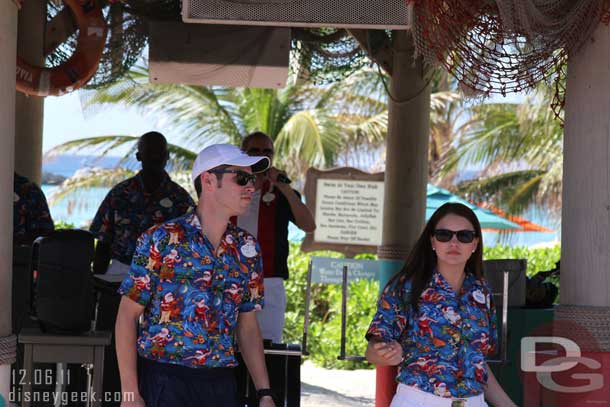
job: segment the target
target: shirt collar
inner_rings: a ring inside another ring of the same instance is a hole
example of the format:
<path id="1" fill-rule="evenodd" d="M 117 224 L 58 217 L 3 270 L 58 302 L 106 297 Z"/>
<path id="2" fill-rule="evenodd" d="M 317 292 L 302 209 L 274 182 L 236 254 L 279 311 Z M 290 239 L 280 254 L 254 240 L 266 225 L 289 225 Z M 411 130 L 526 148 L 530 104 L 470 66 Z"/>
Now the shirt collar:
<path id="1" fill-rule="evenodd" d="M 185 222 L 190 226 L 195 229 L 203 236 L 201 224 L 199 219 L 196 213 L 196 207 L 194 210 L 186 215 Z M 223 239 L 228 234 L 236 235 L 236 228 L 231 222 L 227 222 L 227 227 L 223 235 Z"/>
<path id="2" fill-rule="evenodd" d="M 158 190 L 163 190 L 167 184 L 167 183 L 171 181 L 170 177 L 169 176 L 166 171 L 163 171 L 161 175 L 161 181 L 159 185 Z M 141 190 L 144 191 L 143 171 L 141 169 L 136 175 L 135 177 Z"/>
<path id="3" fill-rule="evenodd" d="M 438 270 L 436 267 L 433 272 L 433 275 L 431 280 L 431 284 L 440 287 L 444 290 L 449 291 L 453 291 L 450 285 L 447 281 Z M 474 285 L 476 287 L 476 279 L 473 273 L 466 271 L 464 280 L 462 283 L 462 289 L 466 292 L 471 291 Z"/>

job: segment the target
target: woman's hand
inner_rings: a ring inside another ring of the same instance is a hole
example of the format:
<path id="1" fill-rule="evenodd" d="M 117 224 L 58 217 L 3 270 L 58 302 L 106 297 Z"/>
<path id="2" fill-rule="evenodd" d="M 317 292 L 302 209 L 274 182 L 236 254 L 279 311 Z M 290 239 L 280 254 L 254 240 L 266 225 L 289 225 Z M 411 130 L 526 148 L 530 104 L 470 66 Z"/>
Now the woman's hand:
<path id="1" fill-rule="evenodd" d="M 133 392 L 126 397 L 124 393 L 123 398 L 123 399 L 120 405 L 120 407 L 145 407 L 145 403 L 141 396 L 140 396 L 139 392 Z"/>
<path id="2" fill-rule="evenodd" d="M 276 406 L 272 397 L 270 396 L 265 396 L 261 398 L 259 402 L 259 407 L 274 407 Z"/>
<path id="3" fill-rule="evenodd" d="M 402 346 L 396 341 L 394 340 L 390 342 L 374 341 L 370 341 L 367 351 L 367 359 L 372 363 L 379 365 L 387 365 L 394 366 L 400 364 L 403 360 L 403 353 Z"/>

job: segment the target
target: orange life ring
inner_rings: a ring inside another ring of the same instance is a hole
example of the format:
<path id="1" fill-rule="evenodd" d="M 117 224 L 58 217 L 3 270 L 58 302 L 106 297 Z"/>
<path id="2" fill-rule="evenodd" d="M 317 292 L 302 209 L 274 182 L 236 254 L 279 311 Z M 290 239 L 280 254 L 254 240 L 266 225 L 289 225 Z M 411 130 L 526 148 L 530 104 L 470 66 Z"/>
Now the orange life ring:
<path id="1" fill-rule="evenodd" d="M 43 96 L 56 96 L 71 92 L 83 86 L 93 77 L 97 70 L 106 42 L 107 25 L 100 6 L 93 0 L 63 0 L 65 5 L 71 9 L 79 30 L 76 49 L 71 57 L 61 65 L 50 68 L 35 66 L 28 63 L 18 56 L 16 72 L 17 78 L 16 89 L 28 95 Z"/>

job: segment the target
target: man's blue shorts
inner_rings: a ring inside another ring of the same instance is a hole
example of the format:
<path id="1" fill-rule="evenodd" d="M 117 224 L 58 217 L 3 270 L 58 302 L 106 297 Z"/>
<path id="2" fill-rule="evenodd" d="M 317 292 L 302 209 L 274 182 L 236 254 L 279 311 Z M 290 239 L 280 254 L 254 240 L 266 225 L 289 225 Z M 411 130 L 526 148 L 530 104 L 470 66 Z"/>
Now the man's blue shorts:
<path id="1" fill-rule="evenodd" d="M 234 368 L 191 368 L 183 366 L 165 363 L 161 363 L 142 358 L 139 359 L 139 391 L 147 407 L 239 407 Z"/>

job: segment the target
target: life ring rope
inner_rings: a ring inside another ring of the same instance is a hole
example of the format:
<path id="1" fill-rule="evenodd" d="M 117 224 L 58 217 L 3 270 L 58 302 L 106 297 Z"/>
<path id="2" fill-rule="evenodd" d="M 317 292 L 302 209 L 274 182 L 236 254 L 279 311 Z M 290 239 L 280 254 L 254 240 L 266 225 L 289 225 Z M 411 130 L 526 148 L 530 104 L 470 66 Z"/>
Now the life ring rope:
<path id="1" fill-rule="evenodd" d="M 17 55 L 16 89 L 26 94 L 37 96 L 58 96 L 78 89 L 85 85 L 96 73 L 106 44 L 107 25 L 103 15 L 101 6 L 94 0 L 63 0 L 66 7 L 70 8 L 74 16 L 79 31 L 77 39 L 77 45 L 73 55 L 66 61 L 58 66 L 49 68 L 37 66 L 30 64 Z"/>

